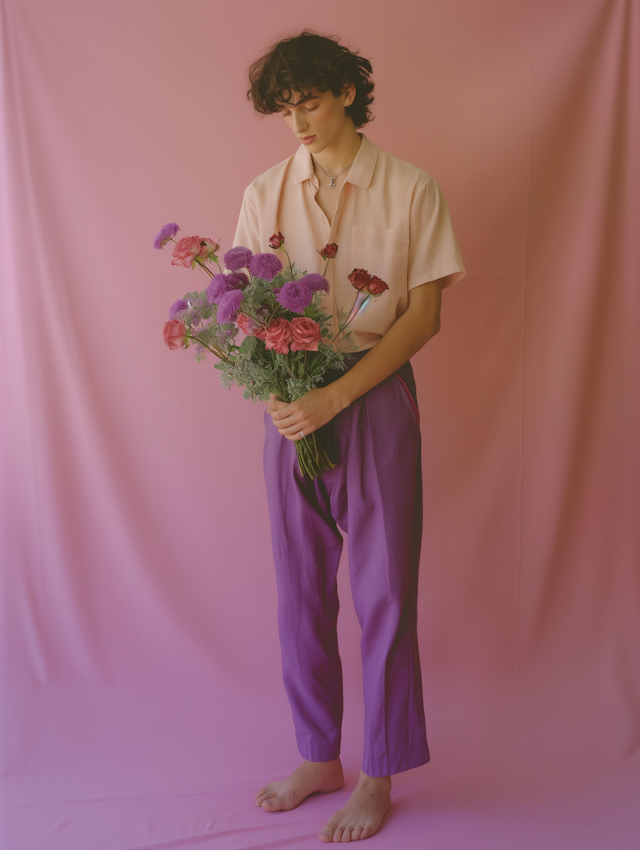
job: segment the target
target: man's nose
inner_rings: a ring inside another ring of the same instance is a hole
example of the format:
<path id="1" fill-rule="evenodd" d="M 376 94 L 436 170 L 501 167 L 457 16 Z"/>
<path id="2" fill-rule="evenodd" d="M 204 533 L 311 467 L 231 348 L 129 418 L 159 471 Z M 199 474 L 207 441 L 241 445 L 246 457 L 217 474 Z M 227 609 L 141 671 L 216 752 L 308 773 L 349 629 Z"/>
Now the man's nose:
<path id="1" fill-rule="evenodd" d="M 299 113 L 293 112 L 293 128 L 295 133 L 299 134 L 306 129 L 307 125 L 306 119 L 304 115 Z"/>

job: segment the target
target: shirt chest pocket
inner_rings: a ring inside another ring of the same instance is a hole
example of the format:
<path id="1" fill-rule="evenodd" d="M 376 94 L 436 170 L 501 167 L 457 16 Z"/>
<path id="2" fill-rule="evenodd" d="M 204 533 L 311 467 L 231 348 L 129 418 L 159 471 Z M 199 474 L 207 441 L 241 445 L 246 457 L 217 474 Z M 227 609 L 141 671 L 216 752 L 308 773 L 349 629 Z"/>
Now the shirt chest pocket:
<path id="1" fill-rule="evenodd" d="M 352 226 L 352 249 L 351 264 L 352 268 L 364 268 L 372 275 L 376 275 L 388 284 L 390 292 L 385 295 L 390 295 L 393 300 L 406 298 L 408 271 L 409 228 L 397 228 L 389 229 L 373 226 Z"/>

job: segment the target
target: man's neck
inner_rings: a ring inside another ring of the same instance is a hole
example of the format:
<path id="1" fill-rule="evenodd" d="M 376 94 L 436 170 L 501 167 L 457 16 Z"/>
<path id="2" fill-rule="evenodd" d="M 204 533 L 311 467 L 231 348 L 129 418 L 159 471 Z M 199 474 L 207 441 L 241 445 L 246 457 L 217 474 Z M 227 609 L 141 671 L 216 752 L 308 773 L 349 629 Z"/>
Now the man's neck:
<path id="1" fill-rule="evenodd" d="M 359 150 L 362 138 L 351 124 L 351 130 L 344 133 L 336 143 L 326 148 L 318 154 L 314 154 L 313 158 L 330 177 L 338 174 L 348 167 L 354 160 Z"/>

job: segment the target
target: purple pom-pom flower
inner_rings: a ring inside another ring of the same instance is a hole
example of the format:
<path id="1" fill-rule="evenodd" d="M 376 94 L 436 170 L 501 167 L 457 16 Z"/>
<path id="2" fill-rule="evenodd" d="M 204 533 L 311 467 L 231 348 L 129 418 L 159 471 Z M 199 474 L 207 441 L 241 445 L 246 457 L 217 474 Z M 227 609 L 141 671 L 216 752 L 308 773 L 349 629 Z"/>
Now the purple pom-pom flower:
<path id="1" fill-rule="evenodd" d="M 322 275 L 317 273 L 311 273 L 302 277 L 299 281 L 300 283 L 304 282 L 313 292 L 321 290 L 328 293 L 330 288 L 328 280 Z"/>
<path id="2" fill-rule="evenodd" d="M 252 276 L 260 278 L 271 282 L 278 272 L 282 270 L 282 264 L 276 255 L 269 253 L 260 253 L 253 256 L 250 261 L 249 266 L 249 270 Z"/>
<path id="3" fill-rule="evenodd" d="M 177 223 L 166 223 L 160 230 L 156 236 L 153 243 L 155 249 L 163 249 L 164 245 L 174 236 L 175 236 L 180 229 Z"/>
<path id="4" fill-rule="evenodd" d="M 218 304 L 217 315 L 217 321 L 221 324 L 232 322 L 236 319 L 244 297 L 240 290 L 234 289 L 223 294 Z"/>
<path id="5" fill-rule="evenodd" d="M 227 276 L 233 283 L 234 288 L 239 289 L 243 289 L 248 286 L 250 281 L 248 277 L 245 273 L 236 271 L 229 274 Z"/>
<path id="6" fill-rule="evenodd" d="M 221 272 L 214 275 L 209 285 L 206 290 L 207 300 L 212 304 L 217 304 L 225 293 L 235 289 L 236 290 L 244 289 L 249 283 L 248 276 L 241 272 L 235 272 L 227 274 Z"/>
<path id="7" fill-rule="evenodd" d="M 206 293 L 207 299 L 210 304 L 215 304 L 219 303 L 221 297 L 227 292 L 235 288 L 234 283 L 229 276 L 221 272 L 214 275 L 209 285 L 205 291 Z"/>
<path id="8" fill-rule="evenodd" d="M 313 291 L 301 280 L 297 281 L 292 281 L 286 282 L 276 296 L 276 300 L 286 309 L 292 312 L 301 313 L 311 304 L 313 297 Z"/>
<path id="9" fill-rule="evenodd" d="M 250 262 L 253 255 L 251 250 L 242 246 L 238 246 L 229 250 L 224 256 L 224 262 L 228 270 L 233 271 L 237 271 L 243 268 L 248 268 Z"/>
<path id="10" fill-rule="evenodd" d="M 169 320 L 175 319 L 177 313 L 188 309 L 189 305 L 187 301 L 183 299 L 179 299 L 170 306 L 169 313 Z"/>

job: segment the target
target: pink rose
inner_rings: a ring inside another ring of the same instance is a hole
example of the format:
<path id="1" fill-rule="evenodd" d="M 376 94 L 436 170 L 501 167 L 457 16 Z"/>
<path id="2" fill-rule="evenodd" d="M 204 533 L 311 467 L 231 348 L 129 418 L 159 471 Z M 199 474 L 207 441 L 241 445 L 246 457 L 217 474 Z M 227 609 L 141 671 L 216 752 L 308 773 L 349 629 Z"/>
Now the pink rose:
<path id="1" fill-rule="evenodd" d="M 265 345 L 266 349 L 275 349 L 276 353 L 287 354 L 289 350 L 289 344 L 292 338 L 291 323 L 287 320 L 283 318 L 277 318 L 266 328 Z"/>
<path id="2" fill-rule="evenodd" d="M 165 322 L 163 333 L 164 341 L 171 350 L 182 348 L 186 348 L 186 335 L 187 331 L 183 322 L 177 319 Z"/>
<path id="3" fill-rule="evenodd" d="M 200 250 L 198 254 L 199 258 L 207 260 L 214 256 L 220 248 L 220 244 L 210 239 L 202 238 L 200 241 Z"/>
<path id="4" fill-rule="evenodd" d="M 190 237 L 184 237 L 177 242 L 173 251 L 171 265 L 181 265 L 187 268 L 191 268 L 195 262 L 195 258 L 199 256 L 202 249 L 200 236 L 192 236 Z"/>
<path id="5" fill-rule="evenodd" d="M 303 317 L 292 318 L 291 325 L 292 340 L 291 347 L 291 351 L 298 351 L 302 350 L 317 351 L 319 343 L 322 337 L 321 329 L 318 323 L 309 318 Z"/>
<path id="6" fill-rule="evenodd" d="M 241 312 L 236 319 L 236 324 L 241 331 L 247 336 L 254 335 L 254 331 L 256 328 L 256 324 L 253 319 Z"/>
<path id="7" fill-rule="evenodd" d="M 243 333 L 248 336 L 254 336 L 260 339 L 265 340 L 267 329 L 264 325 L 260 325 L 257 321 L 241 312 L 236 320 L 236 324 Z"/>

